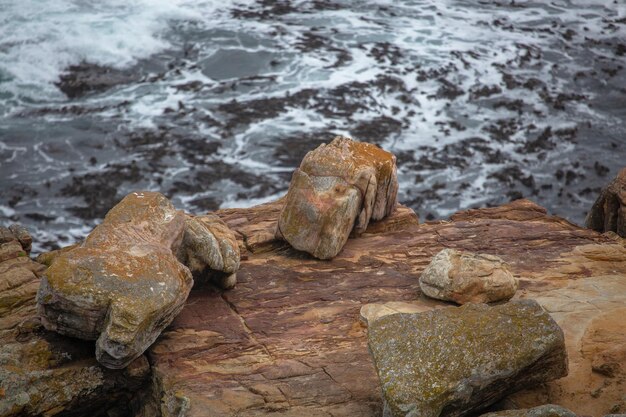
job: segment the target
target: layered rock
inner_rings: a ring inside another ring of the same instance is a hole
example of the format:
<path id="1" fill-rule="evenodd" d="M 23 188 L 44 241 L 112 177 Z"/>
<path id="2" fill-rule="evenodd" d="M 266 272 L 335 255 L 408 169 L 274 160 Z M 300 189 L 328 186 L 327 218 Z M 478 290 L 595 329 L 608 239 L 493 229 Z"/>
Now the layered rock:
<path id="1" fill-rule="evenodd" d="M 622 237 L 626 237 L 626 168 L 624 168 L 610 184 L 602 190 L 599 196 L 591 208 L 586 218 L 585 223 L 586 227 L 601 232 L 614 232 Z"/>
<path id="2" fill-rule="evenodd" d="M 546 210 L 526 199 L 502 206 L 456 213 L 450 220 L 419 225 L 414 213 L 402 205 L 387 218 L 370 224 L 359 239 L 349 239 L 341 253 L 329 262 L 307 257 L 272 237 L 284 202 L 280 201 L 244 209 L 224 209 L 216 213 L 236 234 L 242 256 L 237 286 L 226 293 L 207 285 L 194 289 L 180 314 L 148 351 L 154 378 L 153 403 L 145 403 L 146 416 L 173 415 L 186 408 L 188 417 L 213 416 L 381 416 L 382 400 L 378 379 L 367 349 L 367 331 L 358 313 L 364 305 L 391 307 L 370 309 L 378 315 L 400 311 L 424 311 L 448 306 L 443 302 L 420 296 L 418 278 L 436 254 L 445 248 L 497 255 L 510 265 L 511 272 L 520 279 L 516 298 L 535 298 L 562 327 L 569 356 L 569 376 L 510 395 L 506 401 L 526 409 L 548 403 L 559 404 L 581 415 L 601 416 L 626 410 L 623 396 L 626 371 L 620 358 L 626 332 L 623 309 L 626 302 L 626 243 L 621 239 L 583 229 L 557 217 L 546 216 Z M 50 341 L 53 351 L 69 359 L 60 367 L 42 366 L 58 393 L 71 396 L 48 409 L 69 414 L 84 388 L 85 407 L 92 401 L 95 408 L 79 408 L 76 415 L 96 415 L 107 412 L 103 399 L 120 406 L 128 403 L 123 393 L 131 384 L 122 371 L 106 370 L 93 359 L 93 344 L 87 343 L 82 356 L 69 349 L 81 342 L 43 331 L 27 320 L 18 331 L 13 328 L 8 339 L 0 338 L 3 347 L 23 338 L 50 335 L 67 342 Z M 0 324 L 19 323 L 35 315 L 34 289 L 29 300 L 22 303 L 17 312 L 0 317 Z M 74 385 L 67 383 L 80 381 L 84 368 L 106 373 L 101 388 Z M 0 404 L 16 399 L 22 392 L 6 390 L 7 396 L 0 399 Z M 33 384 L 43 373 L 24 374 Z M 71 367 L 73 373 L 61 374 Z"/>
<path id="3" fill-rule="evenodd" d="M 487 254 L 477 254 L 450 249 L 444 249 L 436 255 L 428 266 L 422 273 L 419 280 L 421 290 L 427 296 L 438 299 L 463 304 L 470 302 L 485 303 L 507 300 L 514 296 L 518 286 L 517 281 L 509 269 L 508 265 L 499 257 Z"/>
<path id="4" fill-rule="evenodd" d="M 32 239 L 26 230 L 19 226 L 13 225 L 8 228 L 0 226 L 0 332 L 8 331 L 17 325 L 27 317 L 32 307 L 31 302 L 39 284 L 39 275 L 45 270 L 44 266 L 31 260 L 28 256 L 31 247 Z"/>
<path id="5" fill-rule="evenodd" d="M 14 242 L 20 242 L 22 250 L 13 250 L 13 257 L 5 256 L 0 266 L 0 416 L 30 416 L 66 414 L 98 416 L 103 415 L 124 415 L 131 412 L 131 393 L 147 382 L 149 377 L 149 367 L 145 356 L 138 357 L 126 370 L 109 370 L 99 365 L 93 356 L 93 343 L 80 341 L 45 331 L 37 317 L 35 299 L 41 276 L 46 267 L 30 259 L 26 254 L 32 240 L 23 228 L 11 227 L 16 234 L 5 228 L 0 227 L 0 252 L 7 254 L 6 246 L 15 247 Z"/>
<path id="6" fill-rule="evenodd" d="M 307 154 L 298 169 L 294 172 L 284 206 L 279 217 L 276 236 L 286 240 L 296 249 L 307 252 L 320 259 L 331 259 L 341 251 L 351 233 L 357 236 L 364 232 L 371 220 L 379 220 L 390 214 L 397 204 L 397 196 L 398 186 L 395 161 L 395 156 L 371 144 L 356 141 L 343 137 L 337 137 L 329 144 L 324 144 Z"/>
<path id="7" fill-rule="evenodd" d="M 481 416 L 482 417 L 576 417 L 576 414 L 569 410 L 557 405 L 548 404 L 528 409 L 508 410 L 488 413 Z"/>
<path id="8" fill-rule="evenodd" d="M 559 378 L 567 374 L 567 358 L 562 331 L 550 316 L 533 300 L 518 300 L 494 307 L 483 304 L 471 304 L 422 313 L 409 314 L 405 313 L 393 314 L 376 320 L 369 326 L 368 343 L 381 384 L 385 405 L 385 415 L 434 417 L 441 416 L 456 416 L 483 409 L 506 395 L 519 390 Z"/>
<path id="9" fill-rule="evenodd" d="M 43 277 L 37 298 L 40 316 L 45 327 L 65 335 L 91 340 L 97 339 L 96 356 L 99 362 L 110 368 L 122 368 L 143 353 L 182 308 L 193 283 L 190 270 L 179 262 L 173 252 L 178 250 L 184 233 L 185 215 L 175 209 L 165 197 L 158 193 L 143 192 L 129 194 L 107 214 L 102 223 L 94 229 L 80 246 L 61 254 L 53 261 Z"/>
<path id="10" fill-rule="evenodd" d="M 418 277 L 438 252 L 445 248 L 497 255 L 509 264 L 511 272 L 520 279 L 516 298 L 534 298 L 547 309 L 563 330 L 569 357 L 569 376 L 509 395 L 510 402 L 526 409 L 551 402 L 585 415 L 600 416 L 623 409 L 623 367 L 617 368 L 613 377 L 592 370 L 592 362 L 600 366 L 602 357 L 613 364 L 615 356 L 603 355 L 622 345 L 626 323 L 618 318 L 626 301 L 626 247 L 623 242 L 574 225 L 562 219 L 548 216 L 543 208 L 525 199 L 499 207 L 458 212 L 450 220 L 419 225 L 415 214 L 403 205 L 382 221 L 371 223 L 359 239 L 349 239 L 340 254 L 329 262 L 313 259 L 272 238 L 283 200 L 245 209 L 227 209 L 216 212 L 236 234 L 243 255 L 236 288 L 225 293 L 206 287 L 193 290 L 184 309 L 148 351 L 155 375 L 156 396 L 173 410 L 188 406 L 187 417 L 214 416 L 381 416 L 383 403 L 378 378 L 367 349 L 367 330 L 358 311 L 369 317 L 397 311 L 424 311 L 449 305 L 420 295 Z M 210 319 L 206 317 L 206 305 L 211 305 Z M 365 305 L 390 307 L 361 309 Z"/>

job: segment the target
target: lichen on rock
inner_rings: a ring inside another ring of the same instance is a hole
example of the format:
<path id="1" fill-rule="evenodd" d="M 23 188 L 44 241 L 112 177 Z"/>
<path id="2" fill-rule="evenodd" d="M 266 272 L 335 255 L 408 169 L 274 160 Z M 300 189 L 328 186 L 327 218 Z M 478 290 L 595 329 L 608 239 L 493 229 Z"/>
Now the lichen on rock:
<path id="1" fill-rule="evenodd" d="M 563 332 L 553 319 L 534 300 L 518 300 L 493 307 L 483 304 L 468 304 L 421 313 L 402 313 L 385 316 L 369 324 L 368 343 L 381 384 L 387 415 L 421 417 L 456 416 L 483 409 L 506 395 L 521 389 L 565 376 L 567 372 L 567 355 L 565 349 Z"/>
<path id="2" fill-rule="evenodd" d="M 307 252 L 320 259 L 329 259 L 335 257 L 342 249 L 351 233 L 357 236 L 364 232 L 371 220 L 380 220 L 390 214 L 396 208 L 398 186 L 395 159 L 394 155 L 371 144 L 356 141 L 343 137 L 336 137 L 331 143 L 322 145 L 307 154 L 298 169 L 294 172 L 284 206 L 279 217 L 276 235 L 290 243 L 294 248 Z"/>
<path id="3" fill-rule="evenodd" d="M 122 368 L 143 353 L 182 308 L 193 283 L 191 271 L 179 262 L 173 252 L 179 248 L 185 226 L 185 214 L 176 210 L 162 194 L 150 192 L 137 192 L 128 195 L 108 213 L 103 222 L 93 230 L 81 245 L 58 256 L 45 273 L 37 297 L 38 309 L 45 327 L 65 335 L 91 340 L 96 339 L 96 356 L 100 363 L 110 368 Z"/>

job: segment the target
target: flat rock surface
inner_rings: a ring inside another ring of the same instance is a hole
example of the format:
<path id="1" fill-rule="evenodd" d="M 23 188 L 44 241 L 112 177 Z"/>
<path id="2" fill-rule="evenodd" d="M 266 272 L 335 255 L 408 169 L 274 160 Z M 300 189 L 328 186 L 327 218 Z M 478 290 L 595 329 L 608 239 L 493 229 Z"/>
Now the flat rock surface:
<path id="1" fill-rule="evenodd" d="M 425 298 L 420 292 L 418 278 L 435 254 L 446 247 L 499 256 L 507 262 L 520 285 L 516 298 L 534 298 L 548 310 L 563 330 L 569 357 L 569 376 L 514 395 L 513 401 L 527 408 L 549 403 L 559 404 L 579 414 L 600 416 L 625 410 L 623 362 L 615 362 L 623 355 L 621 339 L 626 332 L 623 310 L 626 300 L 626 241 L 584 229 L 559 218 L 547 216 L 544 209 L 524 199 L 501 207 L 466 211 L 453 215 L 451 220 L 421 224 L 409 209 L 401 207 L 389 218 L 371 224 L 359 239 L 349 239 L 342 252 L 331 261 L 320 261 L 291 249 L 287 244 L 272 240 L 281 201 L 246 209 L 227 209 L 216 212 L 238 236 L 242 257 L 236 288 L 222 293 L 209 286 L 195 287 L 181 313 L 149 351 L 158 386 L 189 405 L 188 416 L 304 416 L 381 416 L 382 401 L 378 379 L 367 349 L 367 330 L 359 314 L 363 305 L 403 302 L 415 305 L 420 311 L 448 304 Z"/>

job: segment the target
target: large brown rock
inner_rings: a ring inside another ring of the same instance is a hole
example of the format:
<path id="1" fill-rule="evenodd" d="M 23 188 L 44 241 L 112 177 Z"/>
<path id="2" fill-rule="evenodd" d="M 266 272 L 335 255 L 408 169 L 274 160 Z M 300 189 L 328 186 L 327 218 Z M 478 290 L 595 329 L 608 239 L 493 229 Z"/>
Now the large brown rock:
<path id="1" fill-rule="evenodd" d="M 3 254 L 8 244 L 13 248 L 15 240 L 19 242 L 23 249 L 0 262 L 0 417 L 23 416 L 86 415 L 93 416 L 126 414 L 132 411 L 130 404 L 132 393 L 147 382 L 149 377 L 149 366 L 145 356 L 138 357 L 126 370 L 110 370 L 99 365 L 93 355 L 93 343 L 65 337 L 43 329 L 37 316 L 35 298 L 45 266 L 30 259 L 26 254 L 31 242 L 24 229 L 12 227 L 18 236 L 0 227 L 0 250 Z"/>
<path id="2" fill-rule="evenodd" d="M 470 302 L 485 303 L 507 300 L 513 297 L 518 287 L 517 281 L 510 271 L 508 265 L 499 257 L 487 254 L 477 254 L 450 249 L 444 249 L 436 255 L 428 266 L 422 273 L 419 281 L 422 292 L 427 296 L 438 299 L 463 304 Z"/>
<path id="3" fill-rule="evenodd" d="M 233 232 L 215 215 L 193 217 L 175 209 L 162 194 L 151 192 L 136 192 L 128 195 L 108 213 L 102 224 L 95 228 L 83 243 L 39 257 L 40 261 L 50 265 L 41 284 L 38 297 L 39 309 L 45 327 L 63 334 L 89 340 L 97 339 L 96 354 L 99 361 L 109 368 L 122 368 L 143 353 L 182 308 L 193 283 L 192 275 L 200 280 L 211 279 L 221 288 L 232 288 L 236 281 L 236 271 L 239 267 L 239 248 Z"/>
<path id="4" fill-rule="evenodd" d="M 586 227 L 601 232 L 614 232 L 622 237 L 626 237 L 626 167 L 619 172 L 615 179 L 606 187 L 603 189 L 587 215 L 585 222 Z"/>
<path id="5" fill-rule="evenodd" d="M 513 392 L 562 377 L 567 374 L 567 358 L 562 331 L 550 316 L 534 300 L 520 300 L 493 307 L 482 304 L 471 304 L 421 313 L 408 313 L 392 314 L 374 321 L 369 327 L 368 342 L 380 380 L 385 404 L 385 416 L 391 417 L 418 416 L 422 417 L 459 416 L 481 410 Z"/>
<path id="6" fill-rule="evenodd" d="M 380 220 L 391 213 L 396 206 L 398 186 L 395 160 L 395 156 L 371 144 L 356 141 L 343 137 L 337 137 L 329 144 L 323 144 L 306 155 L 299 168 L 294 172 L 285 203 L 279 218 L 276 235 L 290 243 L 296 249 L 307 252 L 320 259 L 331 259 L 341 251 L 352 231 L 356 237 L 364 232 L 371 220 Z"/>
<path id="7" fill-rule="evenodd" d="M 40 314 L 45 327 L 65 335 L 91 340 L 96 340 L 96 356 L 100 363 L 110 368 L 123 368 L 144 352 L 182 308 L 193 283 L 191 271 L 179 262 L 174 254 L 179 248 L 184 233 L 185 215 L 175 209 L 162 194 L 150 192 L 137 192 L 128 195 L 108 213 L 102 223 L 94 229 L 80 246 L 61 254 L 53 260 L 42 280 L 37 299 Z"/>
<path id="8" fill-rule="evenodd" d="M 446 248 L 496 255 L 506 261 L 520 285 L 514 299 L 536 299 L 562 327 L 569 356 L 569 376 L 509 395 L 509 401 L 527 409 L 548 403 L 559 404 L 581 415 L 599 416 L 624 409 L 623 389 L 626 372 L 618 360 L 626 331 L 622 310 L 626 302 L 626 243 L 547 215 L 545 209 L 524 199 L 504 206 L 458 212 L 448 221 L 419 224 L 413 211 L 402 206 L 383 220 L 371 223 L 359 239 L 349 239 L 340 254 L 328 262 L 309 257 L 272 238 L 284 202 L 280 201 L 244 209 L 227 209 L 216 212 L 236 234 L 243 255 L 236 288 L 222 293 L 209 286 L 194 288 L 183 310 L 148 351 L 155 376 L 155 397 L 158 405 L 167 404 L 167 411 L 188 408 L 187 416 L 380 416 L 383 404 L 378 378 L 367 349 L 367 330 L 358 311 L 369 318 L 388 312 L 425 311 L 450 305 L 421 295 L 417 279 L 436 253 Z M 389 308 L 361 308 L 366 305 L 381 306 L 391 303 Z"/>

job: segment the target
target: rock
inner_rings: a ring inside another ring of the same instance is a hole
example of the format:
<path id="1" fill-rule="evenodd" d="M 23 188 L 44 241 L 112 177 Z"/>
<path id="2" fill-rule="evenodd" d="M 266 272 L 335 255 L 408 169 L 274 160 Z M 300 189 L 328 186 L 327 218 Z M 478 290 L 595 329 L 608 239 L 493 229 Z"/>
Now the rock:
<path id="1" fill-rule="evenodd" d="M 469 304 L 422 313 L 390 315 L 377 320 L 369 326 L 368 342 L 381 383 L 387 416 L 454 416 L 481 410 L 513 392 L 567 375 L 567 355 L 565 349 L 563 332 L 550 316 L 534 300 L 516 300 L 506 304 L 490 307 L 484 304 Z"/>
<path id="2" fill-rule="evenodd" d="M 179 260 L 190 268 L 196 281 L 209 277 L 220 287 L 226 289 L 234 287 L 236 280 L 236 273 L 240 264 L 240 253 L 237 241 L 234 234 L 218 216 L 211 214 L 195 217 L 187 217 L 185 224 L 185 230 L 183 240 L 177 255 Z"/>
<path id="3" fill-rule="evenodd" d="M 139 357 L 124 370 L 109 370 L 99 365 L 93 356 L 93 343 L 80 341 L 45 331 L 36 315 L 35 297 L 45 266 L 33 261 L 27 256 L 17 256 L 0 262 L 0 363 L 0 416 L 79 415 L 102 416 L 114 408 L 127 414 L 131 412 L 129 405 L 133 392 L 148 381 L 150 368 L 145 356 Z M 1 227 L 0 235 L 4 235 Z"/>
<path id="4" fill-rule="evenodd" d="M 586 218 L 585 223 L 586 227 L 599 232 L 614 232 L 626 239 L 626 168 L 624 168 L 610 184 L 602 190 L 599 196 L 591 208 Z"/>
<path id="5" fill-rule="evenodd" d="M 426 295 L 432 298 L 464 304 L 469 302 L 480 303 L 488 303 L 510 299 L 516 293 L 518 286 L 517 281 L 509 269 L 508 265 L 500 258 L 493 255 L 464 252 L 453 249 L 444 249 L 436 255 L 428 266 L 422 273 L 419 280 L 421 290 Z"/>
<path id="6" fill-rule="evenodd" d="M 520 200 L 498 207 L 469 210 L 452 215 L 451 220 L 420 224 L 412 210 L 401 205 L 384 220 L 371 223 L 359 239 L 349 239 L 339 255 L 327 262 L 293 250 L 287 243 L 272 238 L 285 199 L 253 207 L 224 209 L 215 212 L 235 233 L 242 255 L 236 288 L 224 293 L 209 286 L 193 289 L 183 310 L 147 352 L 153 369 L 156 403 L 190 404 L 186 417 L 217 416 L 351 416 L 380 417 L 383 409 L 379 382 L 367 348 L 367 331 L 359 312 L 366 305 L 387 305 L 396 312 L 409 305 L 420 311 L 449 307 L 441 301 L 419 296 L 419 276 L 438 252 L 447 247 L 476 253 L 494 253 L 508 263 L 520 286 L 515 298 L 534 298 L 548 311 L 563 330 L 569 358 L 569 376 L 511 394 L 506 401 L 524 409 L 548 403 L 559 404 L 586 416 L 602 416 L 620 409 L 623 398 L 624 367 L 618 368 L 613 378 L 592 370 L 592 361 L 622 344 L 626 323 L 618 319 L 626 302 L 626 248 L 625 243 L 546 214 L 546 210 L 529 200 Z"/>
<path id="7" fill-rule="evenodd" d="M 293 250 L 286 242 L 273 239 L 284 199 L 249 208 L 219 210 L 216 214 L 234 231 L 242 256 L 235 289 L 224 292 L 208 285 L 194 288 L 181 312 L 147 351 L 152 369 L 151 393 L 142 405 L 148 409 L 145 416 L 159 415 L 150 411 L 151 404 L 165 416 L 187 408 L 187 417 L 222 416 L 352 416 L 379 417 L 382 413 L 382 401 L 378 378 L 367 349 L 367 330 L 358 314 L 363 305 L 392 305 L 391 312 L 403 309 L 399 302 L 423 312 L 437 307 L 448 308 L 445 303 L 425 297 L 416 297 L 420 290 L 417 279 L 439 250 L 450 248 L 477 253 L 495 254 L 508 263 L 520 286 L 515 297 L 536 299 L 562 327 L 569 358 L 569 376 L 512 394 L 504 401 L 521 408 L 532 408 L 546 403 L 559 404 L 582 415 L 599 416 L 624 411 L 625 366 L 611 367 L 618 360 L 626 329 L 623 317 L 626 298 L 626 246 L 623 239 L 614 239 L 546 214 L 545 209 L 525 199 L 501 206 L 454 213 L 450 220 L 419 224 L 415 212 L 400 205 L 388 218 L 371 223 L 359 239 L 349 239 L 340 254 L 330 261 L 322 261 Z M 39 409 L 56 410 L 67 415 L 95 415 L 107 413 L 109 407 L 128 404 L 134 386 L 122 370 L 107 370 L 93 358 L 93 342 L 83 342 L 48 332 L 33 323 L 35 286 L 29 281 L 22 288 L 33 288 L 30 298 L 15 311 L 0 317 L 0 325 L 12 329 L 0 333 L 2 346 L 28 338 L 53 337 L 52 350 L 68 360 L 60 367 L 45 365 L 46 379 L 56 393 L 43 398 Z M 90 388 L 91 378 L 80 378 L 86 368 L 105 374 L 98 388 Z M 63 401 L 45 404 L 46 399 L 63 393 L 67 396 Z M 23 376 L 34 383 L 45 377 L 34 372 Z M 11 398 L 0 399 L 1 406 L 21 395 L 12 390 Z M 612 377 L 592 369 L 594 365 L 599 369 L 614 369 Z M 80 343 L 82 355 L 73 351 Z M 86 400 L 78 407 L 78 397 Z"/>
<path id="8" fill-rule="evenodd" d="M 0 398 L 0 415 L 4 417 L 15 416 L 32 416 L 65 414 L 78 415 L 102 416 L 115 409 L 120 410 L 126 415 L 131 411 L 130 403 L 132 392 L 137 390 L 149 380 L 150 368 L 145 355 L 135 359 L 125 370 L 112 370 L 99 366 L 93 358 L 92 347 L 83 342 L 70 341 L 59 335 L 49 334 L 41 335 L 23 335 L 18 342 L 4 344 L 0 356 L 0 383 L 2 387 L 2 394 Z"/>
<path id="9" fill-rule="evenodd" d="M 19 242 L 26 253 L 29 254 L 31 250 L 32 244 L 32 238 L 27 229 L 22 226 L 18 224 L 12 224 L 9 228 L 10 231 L 15 237 Z"/>
<path id="10" fill-rule="evenodd" d="M 430 305 L 421 300 L 414 302 L 398 302 L 376 303 L 366 304 L 361 307 L 360 312 L 360 318 L 362 323 L 367 326 L 382 317 L 393 314 L 404 313 L 412 313 L 425 312 L 435 308 L 442 308 L 443 306 L 433 301 Z"/>
<path id="11" fill-rule="evenodd" d="M 90 63 L 84 62 L 77 65 L 70 65 L 61 75 L 59 80 L 55 85 L 69 98 L 79 98 L 91 92 L 99 92 L 107 90 L 116 86 L 139 81 L 140 75 L 128 70 L 122 70 L 111 67 L 103 66 Z"/>
<path id="12" fill-rule="evenodd" d="M 94 229 L 80 246 L 59 255 L 54 259 L 43 277 L 37 298 L 39 312 L 44 326 L 61 334 L 89 340 L 97 339 L 96 356 L 99 362 L 112 369 L 125 367 L 142 354 L 181 310 L 193 283 L 191 271 L 179 262 L 174 254 L 179 248 L 184 233 L 185 215 L 175 209 L 162 194 L 151 192 L 130 193 L 107 214 L 102 223 Z"/>
<path id="13" fill-rule="evenodd" d="M 548 404 L 528 409 L 508 410 L 488 413 L 481 416 L 482 417 L 577 417 L 576 414 L 569 410 L 557 405 Z"/>
<path id="14" fill-rule="evenodd" d="M 12 226 L 11 228 L 0 227 L 0 265 L 0 332 L 11 329 L 27 318 L 32 311 L 31 303 L 39 284 L 39 275 L 45 270 L 44 266 L 31 260 L 28 256 L 24 248 L 18 239 L 20 236 L 24 241 L 24 233 L 28 234 L 25 229 Z M 25 246 L 30 247 L 32 240 L 26 240 Z M 12 230 L 16 230 L 18 235 L 14 235 Z"/>
<path id="15" fill-rule="evenodd" d="M 351 233 L 357 236 L 366 230 L 370 220 L 380 220 L 389 215 L 396 208 L 398 186 L 395 161 L 395 156 L 371 144 L 356 141 L 343 137 L 337 137 L 330 144 L 322 145 L 307 154 L 303 160 L 299 169 L 295 171 L 279 218 L 276 236 L 285 240 L 296 249 L 307 252 L 320 259 L 331 259 L 341 251 Z"/>

